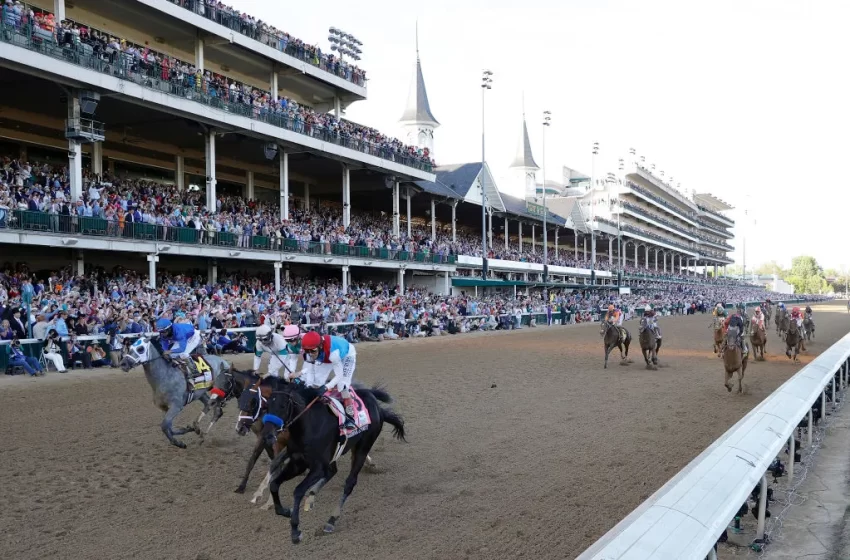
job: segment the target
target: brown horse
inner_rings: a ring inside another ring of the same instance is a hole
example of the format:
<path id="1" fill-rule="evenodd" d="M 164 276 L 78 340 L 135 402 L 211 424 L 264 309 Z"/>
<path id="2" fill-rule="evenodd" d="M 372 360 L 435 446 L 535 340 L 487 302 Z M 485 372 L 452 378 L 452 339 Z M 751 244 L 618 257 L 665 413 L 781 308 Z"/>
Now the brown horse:
<path id="1" fill-rule="evenodd" d="M 786 355 L 796 363 L 799 361 L 798 356 L 802 349 L 803 343 L 803 339 L 796 321 L 788 321 L 786 317 L 787 324 L 788 323 L 786 335 L 785 334 Z"/>
<path id="2" fill-rule="evenodd" d="M 768 324 L 772 318 L 773 310 L 772 305 L 766 305 L 764 306 L 763 307 L 763 313 L 765 317 L 765 323 Z"/>
<path id="3" fill-rule="evenodd" d="M 721 351 L 724 338 L 724 328 L 723 321 L 716 316 L 711 326 L 709 327 L 713 328 L 714 350 L 715 355 L 721 358 Z"/>
<path id="4" fill-rule="evenodd" d="M 738 331 L 738 327 L 730 327 L 727 331 L 725 345 L 723 351 L 723 358 L 725 373 L 725 386 L 730 393 L 734 384 L 729 384 L 734 373 L 739 371 L 738 384 L 738 393 L 743 393 L 742 384 L 747 364 L 747 358 L 743 356 L 743 352 L 737 343 Z"/>
<path id="5" fill-rule="evenodd" d="M 754 330 L 751 335 L 751 343 L 753 351 L 753 356 L 756 361 L 764 361 L 765 357 L 765 352 L 767 337 L 765 330 L 763 326 L 760 326 Z"/>
<path id="6" fill-rule="evenodd" d="M 605 357 L 604 364 L 604 368 L 607 369 L 608 360 L 610 352 L 615 348 L 620 349 L 621 359 L 621 364 L 628 363 L 628 354 L 631 341 L 631 336 L 627 329 L 608 322 L 603 320 L 601 334 L 603 338 Z M 621 336 L 621 328 L 624 335 L 625 336 Z"/>
<path id="7" fill-rule="evenodd" d="M 787 310 L 782 309 L 778 309 L 775 318 L 776 330 L 777 334 L 780 338 L 784 340 L 784 336 L 787 331 L 787 324 L 788 314 Z"/>
<path id="8" fill-rule="evenodd" d="M 640 324 L 640 331 L 639 340 L 642 353 L 646 363 L 646 369 L 657 370 L 658 366 L 658 352 L 661 347 L 661 339 L 657 338 L 654 330 L 648 324 L 647 317 L 642 317 Z"/>

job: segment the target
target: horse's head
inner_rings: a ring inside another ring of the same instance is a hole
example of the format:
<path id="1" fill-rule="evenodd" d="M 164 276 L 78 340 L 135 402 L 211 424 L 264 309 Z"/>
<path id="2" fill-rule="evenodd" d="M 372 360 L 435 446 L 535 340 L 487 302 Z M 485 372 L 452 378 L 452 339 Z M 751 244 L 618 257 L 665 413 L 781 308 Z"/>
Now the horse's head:
<path id="1" fill-rule="evenodd" d="M 612 324 L 603 319 L 601 322 L 601 325 L 600 336 L 604 336 L 607 332 L 611 325 Z"/>
<path id="2" fill-rule="evenodd" d="M 120 364 L 121 369 L 126 372 L 135 367 L 149 362 L 160 356 L 151 340 L 144 336 L 142 336 L 130 344 L 125 344 L 122 357 Z"/>
<path id="3" fill-rule="evenodd" d="M 251 386 L 242 391 L 238 398 L 239 414 L 236 425 L 236 430 L 239 435 L 246 435 L 250 430 L 255 421 L 261 419 L 262 414 L 266 407 L 266 400 L 263 396 L 261 386 Z"/>
<path id="4" fill-rule="evenodd" d="M 726 339 L 727 347 L 735 347 L 737 344 L 737 339 L 739 334 L 739 330 L 737 326 L 730 326 L 727 330 L 726 335 Z"/>

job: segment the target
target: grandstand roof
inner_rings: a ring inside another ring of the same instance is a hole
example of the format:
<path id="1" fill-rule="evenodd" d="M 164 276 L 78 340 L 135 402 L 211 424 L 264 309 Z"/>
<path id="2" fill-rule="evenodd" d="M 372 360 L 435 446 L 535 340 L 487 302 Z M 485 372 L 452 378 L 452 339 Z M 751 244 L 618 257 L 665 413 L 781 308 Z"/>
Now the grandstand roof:
<path id="1" fill-rule="evenodd" d="M 504 203 L 506 212 L 537 221 L 542 221 L 542 217 L 528 212 L 527 207 L 527 201 L 502 192 L 501 196 Z M 565 226 L 566 219 L 548 210 L 547 217 L 547 221 L 554 225 Z"/>
<path id="2" fill-rule="evenodd" d="M 695 193 L 694 196 L 696 202 L 715 211 L 721 212 L 734 209 L 734 207 L 709 193 Z"/>

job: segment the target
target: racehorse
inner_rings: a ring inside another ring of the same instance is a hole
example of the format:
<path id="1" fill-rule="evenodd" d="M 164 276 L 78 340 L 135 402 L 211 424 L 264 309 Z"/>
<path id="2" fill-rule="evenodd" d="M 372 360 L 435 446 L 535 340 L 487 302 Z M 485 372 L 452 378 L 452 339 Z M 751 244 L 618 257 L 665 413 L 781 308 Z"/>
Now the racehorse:
<path id="1" fill-rule="evenodd" d="M 787 321 L 787 331 L 785 337 L 786 355 L 796 363 L 798 361 L 798 356 L 803 346 L 803 339 L 796 321 Z"/>
<path id="2" fill-rule="evenodd" d="M 602 330 L 600 333 L 603 337 L 605 355 L 604 368 L 607 369 L 608 360 L 610 352 L 615 348 L 620 349 L 621 359 L 621 363 L 627 363 L 629 348 L 631 341 L 631 336 L 627 329 L 618 326 L 603 319 L 602 324 Z M 621 337 L 621 329 L 625 336 Z"/>
<path id="3" fill-rule="evenodd" d="M 166 413 L 161 425 L 161 429 L 170 442 L 178 448 L 186 448 L 186 444 L 174 437 L 193 431 L 203 439 L 203 434 L 200 429 L 199 422 L 209 410 L 209 396 L 207 387 L 191 389 L 183 371 L 164 358 L 158 343 L 142 335 L 124 351 L 120 364 L 121 369 L 126 372 L 139 365 L 143 366 L 145 376 L 153 391 L 153 403 Z M 173 426 L 173 421 L 185 406 L 195 400 L 199 400 L 204 406 L 202 413 L 192 426 L 175 430 Z M 216 356 L 207 356 L 202 359 L 208 364 L 213 378 L 220 373 L 232 369 L 230 363 Z"/>
<path id="4" fill-rule="evenodd" d="M 723 321 L 716 317 L 711 325 L 709 326 L 713 328 L 713 335 L 714 345 L 713 347 L 715 355 L 719 357 L 721 356 L 721 351 L 724 338 L 724 326 Z"/>
<path id="5" fill-rule="evenodd" d="M 271 480 L 270 489 L 277 514 L 290 517 L 292 544 L 298 544 L 302 539 L 300 527 L 300 512 L 302 500 L 307 496 L 305 510 L 309 511 L 318 492 L 337 472 L 338 446 L 343 446 L 342 453 L 352 452 L 351 470 L 346 480 L 342 497 L 323 529 L 325 533 L 333 533 L 346 501 L 356 485 L 358 476 L 366 461 L 368 454 L 381 432 L 385 422 L 393 426 L 393 436 L 405 442 L 405 425 L 403 419 L 391 409 L 380 406 L 379 402 L 391 403 L 391 396 L 380 388 L 360 389 L 356 391 L 368 411 L 370 422 L 362 431 L 344 439 L 340 434 L 340 421 L 322 401 L 325 397 L 315 389 L 286 383 L 281 389 L 275 389 L 269 401 L 264 423 L 276 423 L 290 433 L 286 450 L 274 459 L 270 468 Z M 305 469 L 309 471 L 306 478 L 295 488 L 293 509 L 284 508 L 280 502 L 279 489 L 281 482 L 293 478 Z"/>
<path id="6" fill-rule="evenodd" d="M 776 331 L 779 337 L 784 340 L 784 336 L 787 331 L 787 324 L 788 314 L 787 310 L 783 309 L 778 309 L 775 318 L 776 327 Z"/>
<path id="7" fill-rule="evenodd" d="M 762 309 L 765 319 L 765 323 L 768 325 L 772 317 L 773 311 L 772 305 L 768 304 L 765 304 Z"/>
<path id="8" fill-rule="evenodd" d="M 646 363 L 646 369 L 657 369 L 658 363 L 658 352 L 661 347 L 661 339 L 657 338 L 653 329 L 648 326 L 647 317 L 642 317 L 640 323 L 640 328 L 639 341 L 642 353 Z"/>
<path id="9" fill-rule="evenodd" d="M 765 357 L 765 352 L 767 337 L 765 330 L 763 326 L 758 326 L 751 334 L 750 338 L 753 351 L 753 356 L 756 361 L 764 361 Z"/>
<path id="10" fill-rule="evenodd" d="M 742 384 L 747 364 L 747 357 L 744 357 L 741 348 L 737 345 L 737 340 L 739 332 L 738 327 L 730 326 L 727 330 L 725 344 L 723 351 L 723 358 L 725 373 L 725 380 L 724 384 L 728 391 L 732 392 L 732 386 L 730 382 L 734 373 L 739 371 L 738 384 L 738 393 L 742 393 Z"/>
<path id="11" fill-rule="evenodd" d="M 805 317 L 803 324 L 805 332 L 805 337 L 806 341 L 812 341 L 815 337 L 815 325 L 813 321 L 810 317 Z"/>

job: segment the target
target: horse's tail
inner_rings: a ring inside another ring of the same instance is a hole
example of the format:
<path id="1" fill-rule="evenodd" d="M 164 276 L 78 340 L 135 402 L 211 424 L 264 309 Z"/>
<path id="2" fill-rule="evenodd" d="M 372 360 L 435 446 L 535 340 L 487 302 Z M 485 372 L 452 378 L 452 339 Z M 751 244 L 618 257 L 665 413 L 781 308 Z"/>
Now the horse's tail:
<path id="1" fill-rule="evenodd" d="M 392 403 L 394 400 L 391 395 L 387 392 L 385 387 L 380 385 L 375 385 L 369 390 L 377 400 L 383 403 L 388 404 Z"/>
<path id="2" fill-rule="evenodd" d="M 405 426 L 404 419 L 392 409 L 382 407 L 380 410 L 381 420 L 393 426 L 393 436 L 397 439 L 406 442 L 405 433 Z"/>

